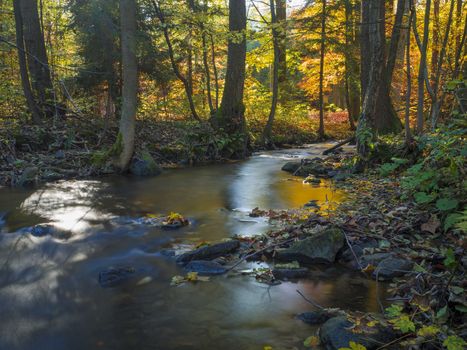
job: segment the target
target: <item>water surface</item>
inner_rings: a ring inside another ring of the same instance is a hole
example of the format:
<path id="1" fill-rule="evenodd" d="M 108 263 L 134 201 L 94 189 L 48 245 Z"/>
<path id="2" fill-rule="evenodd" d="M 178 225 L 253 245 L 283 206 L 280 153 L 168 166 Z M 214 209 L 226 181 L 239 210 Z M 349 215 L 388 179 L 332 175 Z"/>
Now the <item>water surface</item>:
<path id="1" fill-rule="evenodd" d="M 376 285 L 349 271 L 334 267 L 314 267 L 311 279 L 271 287 L 257 282 L 252 277 L 228 275 L 212 278 L 210 282 L 170 286 L 171 277 L 184 273 L 171 259 L 161 254 L 161 250 L 179 242 L 217 241 L 236 234 L 259 234 L 270 228 L 264 218 L 249 218 L 247 213 L 255 207 L 276 209 L 300 207 L 313 198 L 323 205 L 329 205 L 340 200 L 344 195 L 323 184 L 315 187 L 302 183 L 300 179 L 280 171 L 280 167 L 290 159 L 318 155 L 327 145 L 316 145 L 309 149 L 268 152 L 256 155 L 243 162 L 166 171 L 160 177 L 145 179 L 119 177 L 82 181 L 63 181 L 45 185 L 34 190 L 0 189 L 0 212 L 8 212 L 0 238 L 0 349 L 219 349 L 262 349 L 266 344 L 278 349 L 300 348 L 304 339 L 316 330 L 294 319 L 294 315 L 312 309 L 295 291 L 299 289 L 322 305 L 370 311 L 377 310 Z M 123 216 L 138 217 L 150 214 L 164 214 L 174 211 L 193 219 L 193 225 L 178 231 L 166 231 L 142 226 L 118 224 L 116 218 Z M 102 288 L 98 283 L 98 273 L 108 267 L 129 266 L 136 268 L 136 277 L 126 284 L 113 288 Z M 21 228 L 47 222 L 74 233 L 67 240 L 21 234 Z"/>

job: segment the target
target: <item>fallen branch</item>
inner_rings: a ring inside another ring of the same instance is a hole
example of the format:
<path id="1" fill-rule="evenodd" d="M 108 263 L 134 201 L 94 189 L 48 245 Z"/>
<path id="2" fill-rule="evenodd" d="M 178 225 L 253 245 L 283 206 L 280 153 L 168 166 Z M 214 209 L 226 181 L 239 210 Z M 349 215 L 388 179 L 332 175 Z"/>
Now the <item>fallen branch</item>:
<path id="1" fill-rule="evenodd" d="M 325 308 L 317 303 L 313 300 L 303 295 L 301 291 L 297 289 L 296 291 L 303 299 L 317 308 L 321 310 L 324 310 Z"/>
<path id="2" fill-rule="evenodd" d="M 355 136 L 352 136 L 338 143 L 330 148 L 325 150 L 322 154 L 325 155 L 327 155 L 336 149 L 348 143 L 352 142 L 355 138 Z"/>

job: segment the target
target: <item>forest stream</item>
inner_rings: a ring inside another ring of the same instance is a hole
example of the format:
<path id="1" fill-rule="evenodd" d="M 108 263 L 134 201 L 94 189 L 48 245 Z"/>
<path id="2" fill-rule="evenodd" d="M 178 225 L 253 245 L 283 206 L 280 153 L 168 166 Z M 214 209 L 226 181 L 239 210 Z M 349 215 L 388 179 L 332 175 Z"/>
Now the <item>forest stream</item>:
<path id="1" fill-rule="evenodd" d="M 150 178 L 112 177 L 94 180 L 60 181 L 32 189 L 0 189 L 0 213 L 7 213 L 3 225 L 0 220 L 0 349 L 114 349 L 212 349 L 214 344 L 217 349 L 261 349 L 268 344 L 280 349 L 302 348 L 303 339 L 314 333 L 316 329 L 295 319 L 295 315 L 313 308 L 296 292 L 297 288 L 323 306 L 365 311 L 379 311 L 377 293 L 382 291 L 382 287 L 352 271 L 336 266 L 311 266 L 312 278 L 270 286 L 260 283 L 250 276 L 228 274 L 212 277 L 210 281 L 170 286 L 171 277 L 185 273 L 172 259 L 163 254 L 163 250 L 178 243 L 222 240 L 233 235 L 255 235 L 271 229 L 266 218 L 251 218 L 247 215 L 255 206 L 264 209 L 297 208 L 314 199 L 328 211 L 345 196 L 324 181 L 318 186 L 303 184 L 301 180 L 281 171 L 281 166 L 291 159 L 318 156 L 329 144 L 318 144 L 309 148 L 259 153 L 242 162 L 182 169 L 166 170 L 161 176 Z M 181 213 L 192 221 L 191 225 L 178 230 L 163 230 L 142 225 L 128 225 L 116 218 L 166 214 L 171 212 Z M 128 283 L 104 289 L 99 283 L 99 272 L 112 267 L 132 267 L 137 273 Z M 24 227 L 49 222 L 73 233 L 66 239 L 48 236 L 36 237 L 22 231 Z M 244 263 L 243 269 L 260 265 Z"/>

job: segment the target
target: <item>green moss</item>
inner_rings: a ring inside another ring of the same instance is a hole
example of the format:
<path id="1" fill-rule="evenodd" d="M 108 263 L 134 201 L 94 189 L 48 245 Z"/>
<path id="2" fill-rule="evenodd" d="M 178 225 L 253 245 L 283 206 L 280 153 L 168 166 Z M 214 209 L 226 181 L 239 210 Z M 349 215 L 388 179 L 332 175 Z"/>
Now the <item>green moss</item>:
<path id="1" fill-rule="evenodd" d="M 91 160 L 92 165 L 100 167 L 104 165 L 111 158 L 119 156 L 123 150 L 123 138 L 121 133 L 119 132 L 117 136 L 117 138 L 114 144 L 108 150 L 102 151 L 97 151 L 92 155 Z"/>

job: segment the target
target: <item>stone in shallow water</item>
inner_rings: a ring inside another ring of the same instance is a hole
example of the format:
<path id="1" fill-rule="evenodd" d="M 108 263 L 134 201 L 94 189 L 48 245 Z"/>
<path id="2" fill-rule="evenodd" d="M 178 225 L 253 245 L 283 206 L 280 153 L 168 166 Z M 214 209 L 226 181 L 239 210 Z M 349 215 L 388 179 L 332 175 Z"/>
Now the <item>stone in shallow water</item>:
<path id="1" fill-rule="evenodd" d="M 120 267 L 114 268 L 112 267 L 100 272 L 99 273 L 99 278 L 98 280 L 101 287 L 106 288 L 115 287 L 129 280 L 136 272 L 135 268 L 131 267 Z"/>
<path id="2" fill-rule="evenodd" d="M 190 272 L 196 272 L 200 275 L 206 276 L 211 275 L 219 275 L 224 273 L 228 270 L 223 266 L 216 262 L 212 261 L 198 260 L 193 260 L 195 261 L 190 261 L 185 267 L 186 270 Z"/>
<path id="3" fill-rule="evenodd" d="M 294 279 L 301 278 L 305 277 L 308 273 L 308 269 L 306 268 L 294 268 L 290 269 L 284 268 L 274 268 L 272 272 L 275 278 L 280 279 Z"/>
<path id="4" fill-rule="evenodd" d="M 319 332 L 321 342 L 326 350 L 337 350 L 343 348 L 348 348 L 350 341 L 363 345 L 369 350 L 375 349 L 391 341 L 395 338 L 394 334 L 386 329 L 374 327 L 371 332 L 355 333 L 352 330 L 354 324 L 345 317 L 340 316 L 331 318 L 324 323 Z"/>
<path id="5" fill-rule="evenodd" d="M 228 240 L 230 241 L 221 242 L 213 245 L 205 246 L 195 250 L 179 255 L 176 259 L 178 263 L 187 263 L 193 260 L 210 260 L 226 254 L 230 253 L 239 248 L 240 244 L 238 240 Z"/>
<path id="6" fill-rule="evenodd" d="M 292 261 L 296 260 L 301 263 L 332 263 L 335 261 L 336 255 L 343 246 L 344 244 L 344 237 L 342 231 L 336 227 L 330 227 L 318 234 L 293 243 L 289 248 L 282 249 L 277 251 L 277 257 L 279 260 Z"/>
<path id="7" fill-rule="evenodd" d="M 312 325 L 322 324 L 335 315 L 325 311 L 313 311 L 311 312 L 305 312 L 298 315 L 297 314 L 297 318 L 305 323 Z"/>
<path id="8" fill-rule="evenodd" d="M 411 271 L 413 266 L 413 262 L 405 259 L 394 257 L 388 257 L 380 262 L 375 270 L 372 275 L 373 278 L 380 280 L 389 280 L 395 277 L 399 277 L 405 275 L 406 273 Z"/>

